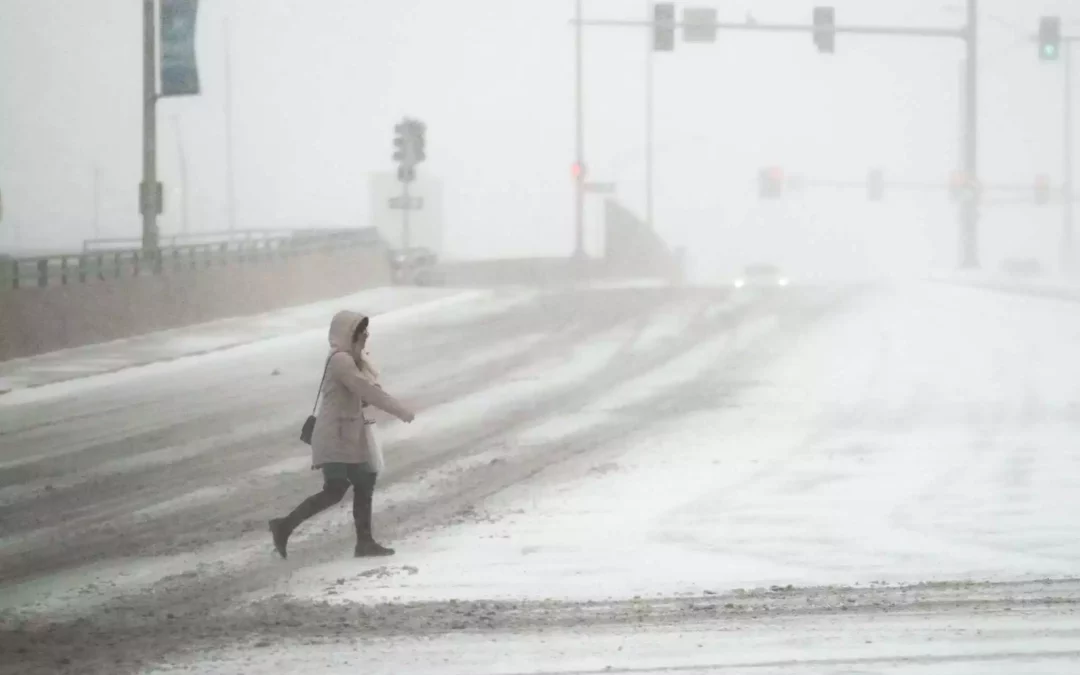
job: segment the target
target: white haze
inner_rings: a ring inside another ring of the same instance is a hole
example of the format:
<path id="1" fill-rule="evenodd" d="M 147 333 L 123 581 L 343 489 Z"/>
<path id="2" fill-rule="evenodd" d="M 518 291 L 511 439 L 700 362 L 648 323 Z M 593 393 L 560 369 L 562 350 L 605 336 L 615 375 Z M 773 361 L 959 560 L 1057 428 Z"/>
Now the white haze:
<path id="1" fill-rule="evenodd" d="M 567 254 L 572 244 L 573 42 L 572 0 L 203 0 L 197 37 L 204 95 L 160 102 L 160 170 L 169 190 L 163 232 L 180 229 L 178 129 L 189 159 L 192 229 L 225 230 L 224 21 L 232 26 L 238 227 L 261 228 L 367 224 L 367 174 L 390 169 L 392 126 L 405 113 L 428 122 L 429 160 L 422 168 L 444 180 L 448 253 L 459 258 Z M 716 45 L 677 44 L 675 53 L 656 55 L 656 224 L 671 244 L 689 247 L 695 269 L 704 276 L 728 274 L 744 262 L 769 258 L 803 274 L 920 271 L 954 264 L 957 239 L 954 208 L 944 196 L 889 193 L 884 204 L 870 204 L 862 192 L 814 191 L 771 203 L 758 202 L 755 179 L 759 167 L 773 163 L 807 175 L 862 181 L 869 166 L 882 166 L 888 179 L 945 181 L 958 162 L 960 41 L 838 36 L 835 56 L 817 55 L 809 35 L 722 33 Z M 132 0 L 0 0 L 0 184 L 5 200 L 0 248 L 69 248 L 92 236 L 138 236 L 136 189 L 140 170 L 141 4 Z M 985 180 L 1031 185 L 1038 172 L 1061 176 L 1061 65 L 1039 64 L 1031 39 L 1040 14 L 1080 15 L 1068 0 L 982 0 L 981 171 Z M 594 28 L 586 30 L 586 155 L 593 179 L 618 181 L 619 196 L 638 212 L 644 211 L 643 106 L 644 30 Z M 982 250 L 987 267 L 1011 255 L 1035 256 L 1054 266 L 1061 210 L 1023 203 L 985 208 Z M 960 0 L 849 0 L 835 2 L 838 22 L 950 26 L 963 22 Z M 812 4 L 805 0 L 715 2 L 723 19 L 808 22 Z M 585 0 L 589 17 L 644 17 L 645 0 Z M 600 201 L 589 204 L 590 249 L 599 251 Z M 99 231 L 94 231 L 94 167 L 101 175 Z"/>

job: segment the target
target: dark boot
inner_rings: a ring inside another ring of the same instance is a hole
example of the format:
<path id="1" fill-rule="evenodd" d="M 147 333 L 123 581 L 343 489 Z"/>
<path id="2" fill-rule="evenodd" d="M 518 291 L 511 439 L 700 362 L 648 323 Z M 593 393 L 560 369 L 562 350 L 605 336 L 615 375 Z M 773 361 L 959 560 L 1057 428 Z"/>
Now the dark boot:
<path id="1" fill-rule="evenodd" d="M 372 509 L 373 493 L 376 480 L 376 473 L 363 472 L 358 481 L 354 481 L 354 506 L 353 511 L 356 536 L 356 545 L 354 551 L 354 557 L 376 557 L 393 555 L 395 551 L 376 542 L 372 535 Z"/>
<path id="2" fill-rule="evenodd" d="M 354 550 L 354 557 L 387 557 L 395 554 L 395 550 L 391 548 L 386 547 L 371 539 L 369 534 L 369 538 L 362 542 L 359 539 Z"/>
<path id="3" fill-rule="evenodd" d="M 276 551 L 283 559 L 287 559 L 287 542 L 293 528 L 289 527 L 287 519 L 283 518 L 276 518 L 269 521 L 269 529 L 272 535 L 273 543 Z"/>
<path id="4" fill-rule="evenodd" d="M 275 549 L 283 559 L 287 558 L 287 545 L 289 537 L 295 528 L 304 521 L 322 511 L 340 502 L 348 488 L 348 481 L 332 481 L 324 484 L 323 490 L 306 499 L 284 518 L 277 518 L 269 521 L 269 528 L 272 536 Z"/>

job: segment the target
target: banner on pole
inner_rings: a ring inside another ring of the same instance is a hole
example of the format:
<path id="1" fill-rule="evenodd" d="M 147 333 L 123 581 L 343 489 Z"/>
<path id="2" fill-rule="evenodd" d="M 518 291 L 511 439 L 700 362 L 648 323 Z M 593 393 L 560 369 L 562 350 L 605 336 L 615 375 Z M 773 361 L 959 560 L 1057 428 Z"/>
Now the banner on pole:
<path id="1" fill-rule="evenodd" d="M 161 97 L 199 95 L 200 87 L 195 46 L 195 35 L 199 0 L 161 0 Z"/>

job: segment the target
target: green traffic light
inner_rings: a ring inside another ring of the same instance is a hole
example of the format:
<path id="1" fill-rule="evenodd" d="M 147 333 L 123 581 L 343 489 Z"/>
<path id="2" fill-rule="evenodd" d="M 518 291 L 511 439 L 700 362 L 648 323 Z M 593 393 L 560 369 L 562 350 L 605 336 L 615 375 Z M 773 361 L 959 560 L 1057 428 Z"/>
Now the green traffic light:
<path id="1" fill-rule="evenodd" d="M 1045 58 L 1051 59 L 1055 59 L 1058 53 L 1058 49 L 1056 45 L 1050 44 L 1044 44 L 1043 47 L 1043 54 Z"/>

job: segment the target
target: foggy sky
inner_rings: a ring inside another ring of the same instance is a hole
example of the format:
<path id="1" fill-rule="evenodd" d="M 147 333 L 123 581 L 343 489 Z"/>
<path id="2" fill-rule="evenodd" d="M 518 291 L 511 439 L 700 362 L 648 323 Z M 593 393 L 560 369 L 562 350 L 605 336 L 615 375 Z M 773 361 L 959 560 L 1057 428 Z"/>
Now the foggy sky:
<path id="1" fill-rule="evenodd" d="M 203 96 L 160 102 L 160 171 L 168 193 L 163 233 L 180 229 L 179 137 L 188 156 L 192 230 L 226 228 L 224 74 L 226 19 L 232 42 L 239 227 L 263 228 L 367 224 L 367 174 L 390 169 L 392 126 L 405 113 L 428 123 L 428 171 L 444 180 L 448 253 L 464 257 L 568 253 L 572 245 L 573 43 L 572 0 L 202 0 L 198 40 Z M 818 55 L 809 36 L 721 33 L 717 45 L 684 44 L 656 57 L 656 222 L 665 239 L 691 248 L 698 271 L 720 270 L 765 257 L 805 270 L 839 267 L 878 269 L 952 264 L 956 256 L 955 210 L 945 197 L 888 193 L 884 204 L 869 204 L 862 193 L 812 192 L 765 204 L 756 200 L 756 171 L 768 163 L 813 176 L 861 180 L 870 166 L 882 166 L 887 178 L 945 181 L 958 161 L 960 41 L 874 38 L 838 35 L 835 56 Z M 0 246 L 75 246 L 89 236 L 139 236 L 136 190 L 140 174 L 141 4 L 135 0 L 0 0 L 0 184 L 5 200 Z M 1062 67 L 1039 63 L 1031 37 L 1041 14 L 1068 15 L 1068 0 L 982 0 L 981 165 L 983 180 L 1031 184 L 1040 171 L 1061 180 Z M 643 211 L 644 70 L 647 38 L 644 30 L 596 28 L 586 30 L 586 157 L 592 179 L 617 181 L 620 198 Z M 1061 208 L 1020 205 L 986 207 L 982 248 L 987 266 L 1006 255 L 1035 255 L 1055 264 Z M 850 0 L 835 2 L 838 23 L 955 26 L 964 20 L 960 0 Z M 724 20 L 810 21 L 810 0 L 726 1 L 714 4 Z M 590 17 L 643 18 L 645 0 L 586 0 Z M 598 252 L 600 201 L 589 204 L 590 247 Z M 101 176 L 99 230 L 94 232 L 94 170 Z"/>

